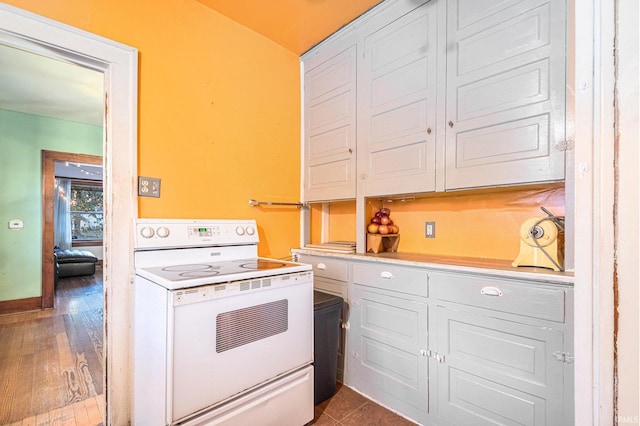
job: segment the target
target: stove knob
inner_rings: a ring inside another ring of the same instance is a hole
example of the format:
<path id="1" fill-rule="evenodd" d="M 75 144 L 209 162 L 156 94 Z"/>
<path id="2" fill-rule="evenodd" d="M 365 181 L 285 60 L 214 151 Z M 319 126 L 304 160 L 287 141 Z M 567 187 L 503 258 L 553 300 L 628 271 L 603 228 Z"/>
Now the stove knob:
<path id="1" fill-rule="evenodd" d="M 143 227 L 140 232 L 143 238 L 150 238 L 154 236 L 154 232 L 153 228 L 149 227 Z"/>
<path id="2" fill-rule="evenodd" d="M 164 227 L 161 227 L 156 230 L 156 234 L 161 238 L 165 238 L 169 236 L 170 232 L 168 228 L 163 226 Z"/>
<path id="3" fill-rule="evenodd" d="M 252 227 L 247 227 L 246 230 L 246 234 L 251 236 L 255 234 L 255 229 Z"/>
<path id="4" fill-rule="evenodd" d="M 236 228 L 236 234 L 240 236 L 244 235 L 245 233 L 244 227 L 238 226 Z"/>

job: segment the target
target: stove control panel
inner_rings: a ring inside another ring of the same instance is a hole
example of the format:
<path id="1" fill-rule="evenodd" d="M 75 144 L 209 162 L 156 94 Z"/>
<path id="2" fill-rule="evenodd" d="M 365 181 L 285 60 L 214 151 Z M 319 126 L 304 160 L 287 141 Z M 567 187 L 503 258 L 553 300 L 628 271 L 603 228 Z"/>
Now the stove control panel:
<path id="1" fill-rule="evenodd" d="M 259 242 L 255 220 L 195 220 L 173 219 L 138 219 L 136 225 L 136 249 L 153 249 L 162 248 L 216 246 L 254 244 Z"/>

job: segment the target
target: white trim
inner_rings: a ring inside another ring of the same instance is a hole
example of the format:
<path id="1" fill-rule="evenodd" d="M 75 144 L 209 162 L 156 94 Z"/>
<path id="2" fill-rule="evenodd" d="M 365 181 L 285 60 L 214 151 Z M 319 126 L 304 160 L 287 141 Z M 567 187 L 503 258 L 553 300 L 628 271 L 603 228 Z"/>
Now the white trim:
<path id="1" fill-rule="evenodd" d="M 574 22 L 574 70 L 575 122 L 580 124 L 575 129 L 575 295 L 575 425 L 611 424 L 614 412 L 613 351 L 613 269 L 614 239 L 613 231 L 614 175 L 613 161 L 614 147 L 613 125 L 614 121 L 613 94 L 615 75 L 613 64 L 614 18 L 614 2 L 605 0 L 573 0 Z"/>
<path id="2" fill-rule="evenodd" d="M 594 380 L 593 332 L 594 328 L 592 283 L 593 279 L 592 263 L 593 251 L 592 231 L 593 227 L 593 209 L 591 203 L 593 196 L 593 84 L 593 24 L 594 18 L 593 3 L 579 0 L 571 0 L 573 30 L 570 34 L 573 54 L 568 56 L 573 59 L 570 65 L 573 69 L 574 77 L 574 86 L 569 88 L 574 94 L 575 122 L 582 124 L 575 127 L 575 227 L 574 231 L 575 277 L 574 301 L 575 305 L 574 321 L 575 327 L 574 333 L 575 371 L 574 397 L 574 424 L 583 425 L 593 425 L 596 395 Z"/>
<path id="3" fill-rule="evenodd" d="M 138 53 L 136 49 L 87 32 L 5 4 L 0 4 L 0 39 L 10 45 L 18 44 L 25 49 L 103 71 L 105 75 L 105 93 L 107 109 L 104 126 L 105 139 L 103 152 L 105 195 L 104 275 L 106 328 L 105 333 L 107 424 L 120 425 L 129 423 L 131 394 L 130 353 L 130 285 L 133 274 L 133 224 L 137 214 L 136 182 L 137 166 L 137 99 Z"/>

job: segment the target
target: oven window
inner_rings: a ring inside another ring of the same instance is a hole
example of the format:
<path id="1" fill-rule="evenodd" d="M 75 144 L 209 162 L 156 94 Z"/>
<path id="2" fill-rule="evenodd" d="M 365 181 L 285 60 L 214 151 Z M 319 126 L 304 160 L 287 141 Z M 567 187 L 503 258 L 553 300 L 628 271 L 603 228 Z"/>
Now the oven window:
<path id="1" fill-rule="evenodd" d="M 284 299 L 276 301 L 218 314 L 216 318 L 216 352 L 219 353 L 282 333 L 288 331 L 288 299 Z"/>

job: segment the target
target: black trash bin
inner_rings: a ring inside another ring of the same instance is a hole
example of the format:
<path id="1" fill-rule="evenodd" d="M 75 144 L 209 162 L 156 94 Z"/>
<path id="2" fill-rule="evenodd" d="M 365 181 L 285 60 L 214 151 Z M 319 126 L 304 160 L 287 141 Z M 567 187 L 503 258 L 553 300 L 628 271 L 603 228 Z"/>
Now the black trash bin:
<path id="1" fill-rule="evenodd" d="M 317 291 L 314 291 L 314 406 L 334 395 L 336 391 L 337 371 L 337 358 L 340 328 L 340 315 L 344 301 L 341 297 Z"/>

